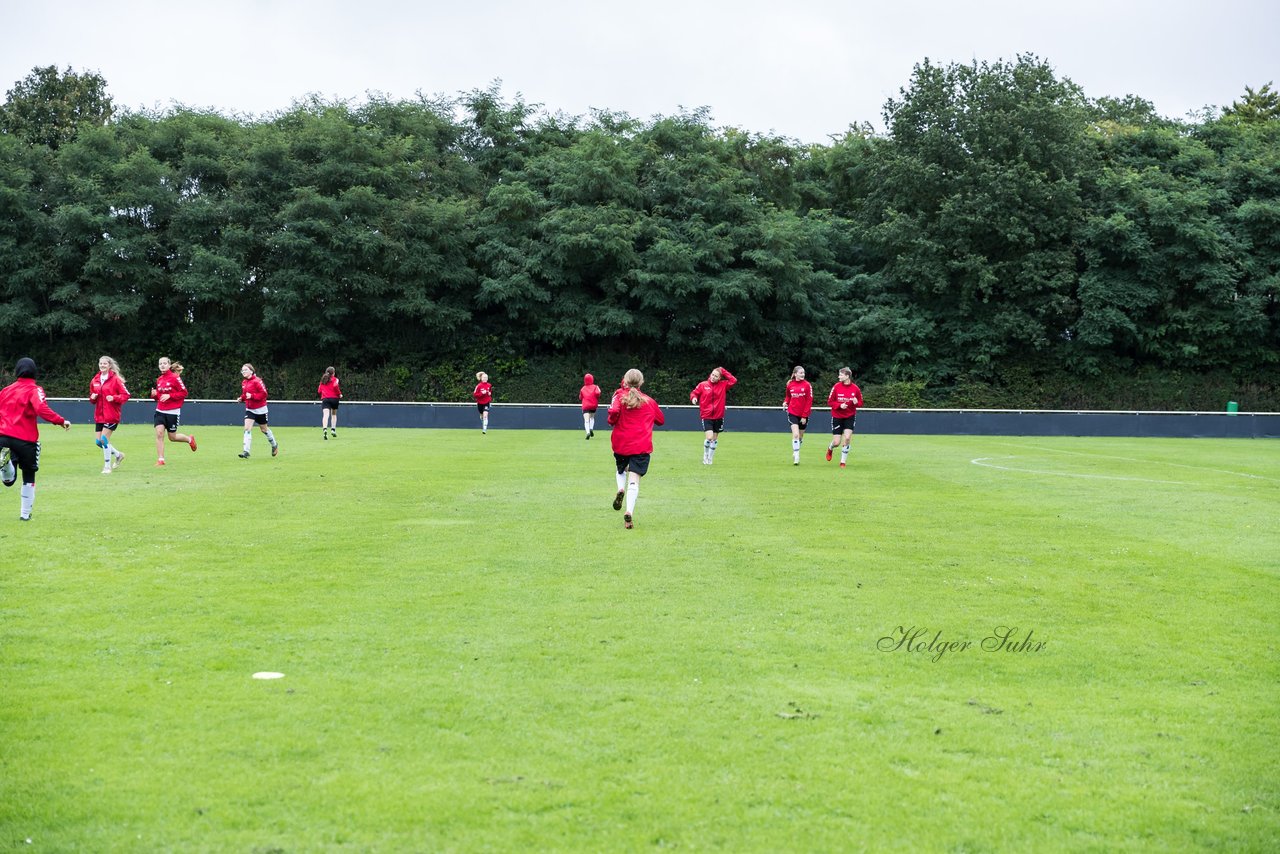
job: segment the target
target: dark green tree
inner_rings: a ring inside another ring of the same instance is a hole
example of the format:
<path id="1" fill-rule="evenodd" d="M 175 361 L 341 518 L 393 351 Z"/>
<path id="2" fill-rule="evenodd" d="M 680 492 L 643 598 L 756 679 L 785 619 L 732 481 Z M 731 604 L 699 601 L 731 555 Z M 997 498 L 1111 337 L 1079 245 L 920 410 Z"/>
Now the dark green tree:
<path id="1" fill-rule="evenodd" d="M 62 73 L 53 65 L 36 68 L 7 92 L 6 101 L 0 108 L 0 134 L 11 134 L 31 144 L 44 145 L 54 149 L 74 139 L 84 126 L 101 127 L 111 119 L 113 112 L 112 100 L 107 93 L 105 79 L 96 72 L 76 72 L 69 66 Z"/>

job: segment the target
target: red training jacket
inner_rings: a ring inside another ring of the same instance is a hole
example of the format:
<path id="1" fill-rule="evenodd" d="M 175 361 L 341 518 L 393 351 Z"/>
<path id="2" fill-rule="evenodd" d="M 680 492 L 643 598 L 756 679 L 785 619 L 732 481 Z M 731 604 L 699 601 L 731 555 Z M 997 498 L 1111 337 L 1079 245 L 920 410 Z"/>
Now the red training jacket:
<path id="1" fill-rule="evenodd" d="M 130 399 L 130 393 L 118 374 L 110 372 L 104 382 L 100 372 L 95 372 L 91 380 L 89 399 L 95 403 L 94 418 L 95 422 L 103 424 L 119 423 L 121 416 L 121 410 L 123 403 Z M 113 400 L 107 401 L 106 396 L 111 396 Z"/>
<path id="2" fill-rule="evenodd" d="M 627 389 L 619 389 L 615 393 L 608 409 L 607 422 L 614 427 L 611 434 L 611 445 L 614 453 L 624 455 L 651 454 L 653 450 L 652 436 L 655 425 L 662 426 L 665 422 L 665 418 L 656 401 L 641 392 L 642 404 L 633 410 L 624 404 Z"/>
<path id="3" fill-rule="evenodd" d="M 844 418 L 856 415 L 856 409 L 863 404 L 863 399 L 859 387 L 851 382 L 847 384 L 839 383 L 834 385 L 829 395 L 827 403 L 831 408 L 832 418 Z"/>
<path id="4" fill-rule="evenodd" d="M 339 379 L 335 376 L 327 383 L 320 383 L 317 390 L 321 399 L 338 399 L 342 397 L 339 385 Z"/>
<path id="5" fill-rule="evenodd" d="M 584 384 L 579 393 L 580 400 L 584 411 L 598 409 L 599 399 L 602 392 L 599 386 L 594 383 L 594 379 L 592 374 L 588 373 L 584 375 Z"/>
<path id="6" fill-rule="evenodd" d="M 717 368 L 723 377 L 719 382 L 713 383 L 709 380 L 705 380 L 693 389 L 690 395 L 691 402 L 699 405 L 700 417 L 705 420 L 712 420 L 724 417 L 727 390 L 738 382 L 736 378 L 724 368 Z"/>
<path id="7" fill-rule="evenodd" d="M 473 392 L 473 397 L 477 404 L 486 404 L 491 402 L 493 397 L 492 388 L 492 384 L 485 382 L 478 384 Z"/>
<path id="8" fill-rule="evenodd" d="M 787 413 L 802 418 L 807 418 L 811 413 L 813 402 L 812 386 L 808 381 L 800 380 L 788 381 L 784 401 Z"/>
<path id="9" fill-rule="evenodd" d="M 31 378 L 21 378 L 0 391 L 0 434 L 30 442 L 36 442 L 39 438 L 37 416 L 55 425 L 63 425 L 67 420 L 49 408 L 44 390 Z"/>
<path id="10" fill-rule="evenodd" d="M 236 399 L 244 401 L 246 409 L 250 410 L 263 408 L 267 406 L 267 390 L 261 379 L 256 374 L 242 380 L 242 394 Z"/>
<path id="11" fill-rule="evenodd" d="M 179 411 L 188 394 L 186 387 L 181 378 L 171 371 L 167 371 L 157 378 L 151 395 L 157 402 L 157 411 L 164 413 L 175 413 Z M 165 394 L 169 394 L 169 399 L 164 401 L 160 399 Z"/>

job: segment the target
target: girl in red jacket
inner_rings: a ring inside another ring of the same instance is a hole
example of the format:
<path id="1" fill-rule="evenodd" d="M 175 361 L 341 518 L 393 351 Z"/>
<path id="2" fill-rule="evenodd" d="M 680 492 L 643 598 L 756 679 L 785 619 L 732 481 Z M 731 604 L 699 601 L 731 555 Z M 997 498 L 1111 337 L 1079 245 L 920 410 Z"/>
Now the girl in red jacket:
<path id="1" fill-rule="evenodd" d="M 645 379 L 639 369 L 631 369 L 624 375 L 622 387 L 615 392 L 607 414 L 608 423 L 612 425 L 611 442 L 616 464 L 617 492 L 612 506 L 615 511 L 621 509 L 625 496 L 624 528 L 633 529 L 633 516 L 638 493 L 640 480 L 647 472 L 653 448 L 652 436 L 654 425 L 664 425 L 664 416 L 655 400 L 639 391 Z"/>
<path id="2" fill-rule="evenodd" d="M 332 417 L 332 430 L 335 440 L 337 435 L 339 401 L 342 396 L 339 383 L 334 366 L 329 366 L 325 371 L 318 385 L 318 393 L 321 399 L 322 409 L 322 435 L 324 440 L 328 439 L 330 417 Z"/>
<path id="3" fill-rule="evenodd" d="M 89 400 L 95 404 L 94 416 L 95 424 L 95 445 L 102 449 L 104 462 L 102 474 L 110 474 L 123 460 L 125 455 L 113 446 L 110 441 L 112 434 L 119 426 L 122 406 L 130 397 L 118 364 L 113 358 L 104 355 L 98 361 L 98 371 L 91 378 Z"/>
<path id="4" fill-rule="evenodd" d="M 0 391 L 0 477 L 5 487 L 10 487 L 17 479 L 19 468 L 22 476 L 20 521 L 30 521 L 35 497 L 35 478 L 39 465 L 40 448 L 37 417 L 69 430 L 70 423 L 48 407 L 45 391 L 35 383 L 36 364 L 29 357 L 18 360 L 15 370 L 16 381 Z"/>
<path id="5" fill-rule="evenodd" d="M 587 441 L 594 436 L 594 429 L 595 415 L 597 411 L 599 398 L 602 392 L 599 386 L 594 383 L 593 374 L 586 373 L 583 379 L 584 383 L 579 393 L 582 408 L 584 428 Z"/>
<path id="6" fill-rule="evenodd" d="M 187 443 L 193 452 L 197 450 L 196 437 L 178 432 L 182 404 L 187 396 L 187 390 L 181 378 L 184 368 L 179 362 L 172 362 L 167 356 L 159 358 L 158 367 L 161 372 L 149 394 L 156 402 L 156 410 L 153 420 L 155 431 L 157 451 L 157 466 L 164 466 L 166 462 L 164 456 L 164 438 L 167 432 L 169 441 Z"/>
<path id="7" fill-rule="evenodd" d="M 718 367 L 712 371 L 707 379 L 696 386 L 690 394 L 690 401 L 699 407 L 702 426 L 705 431 L 703 465 L 711 465 L 718 442 L 718 436 L 723 430 L 723 425 L 727 390 L 738 381 L 725 367 Z"/>
<path id="8" fill-rule="evenodd" d="M 793 465 L 799 465 L 799 455 L 813 402 L 813 394 L 811 384 L 805 380 L 805 369 L 801 366 L 795 366 L 793 370 L 784 395 L 784 407 L 787 413 L 792 437 Z"/>
<path id="9" fill-rule="evenodd" d="M 487 432 L 487 428 L 490 405 L 493 398 L 492 386 L 488 380 L 488 375 L 482 371 L 475 374 L 478 383 L 473 392 L 473 397 L 476 401 L 482 424 L 482 434 Z"/>
<path id="10" fill-rule="evenodd" d="M 841 454 L 840 469 L 846 468 L 847 460 L 854 428 L 857 408 L 862 405 L 863 400 L 859 387 L 853 383 L 851 367 L 843 367 L 838 371 L 839 381 L 833 387 L 829 395 L 828 404 L 831 408 L 832 420 L 832 439 L 826 451 L 826 460 L 831 461 L 834 448 L 837 444 L 841 444 Z"/>
<path id="11" fill-rule="evenodd" d="M 256 374 L 253 366 L 247 362 L 241 367 L 242 381 L 242 393 L 237 399 L 245 403 L 244 423 L 243 450 L 238 456 L 243 459 L 249 459 L 252 439 L 252 430 L 255 424 L 265 434 L 270 444 L 272 457 L 278 456 L 279 447 L 269 427 L 267 393 L 264 383 Z"/>

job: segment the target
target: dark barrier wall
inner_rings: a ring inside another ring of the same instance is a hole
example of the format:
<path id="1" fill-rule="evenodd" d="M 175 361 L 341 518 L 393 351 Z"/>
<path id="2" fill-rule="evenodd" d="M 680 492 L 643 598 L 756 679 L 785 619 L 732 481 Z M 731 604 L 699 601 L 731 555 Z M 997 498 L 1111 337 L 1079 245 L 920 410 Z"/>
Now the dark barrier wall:
<path id="1" fill-rule="evenodd" d="M 1055 411 L 956 410 L 902 410 L 862 409 L 857 416 L 857 432 L 865 434 L 1207 438 L 1280 438 L 1280 413 L 1083 412 Z M 343 401 L 339 413 L 341 427 L 430 428 L 479 429 L 479 417 L 474 404 L 434 403 L 350 403 Z M 582 429 L 581 412 L 577 406 L 557 404 L 494 404 L 490 417 L 492 429 Z M 729 407 L 725 421 L 726 432 L 789 432 L 786 417 L 781 408 Z M 182 425 L 242 425 L 244 409 L 240 403 L 217 401 L 187 401 L 182 410 Z M 320 427 L 320 403 L 283 401 L 270 403 L 269 413 L 271 425 Z M 700 431 L 697 408 L 690 406 L 663 406 L 667 430 Z M 52 399 L 51 407 L 76 424 L 92 423 L 93 406 L 84 400 Z M 123 412 L 125 424 L 150 423 L 154 409 L 149 399 L 127 403 Z M 829 432 L 829 412 L 816 409 L 809 428 L 811 433 Z M 603 407 L 597 413 L 597 431 L 609 430 Z"/>

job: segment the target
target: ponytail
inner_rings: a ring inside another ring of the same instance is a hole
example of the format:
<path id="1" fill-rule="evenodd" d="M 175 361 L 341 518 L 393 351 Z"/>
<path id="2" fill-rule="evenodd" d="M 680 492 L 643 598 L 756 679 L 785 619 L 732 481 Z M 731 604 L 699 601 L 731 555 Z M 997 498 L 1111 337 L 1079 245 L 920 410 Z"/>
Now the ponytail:
<path id="1" fill-rule="evenodd" d="M 325 371 L 320 382 L 322 384 L 326 384 L 335 376 L 336 372 L 334 367 L 330 366 Z"/>
<path id="2" fill-rule="evenodd" d="M 637 369 L 629 369 L 623 377 L 624 386 L 628 388 L 623 399 L 624 405 L 629 409 L 636 409 L 643 405 L 645 399 L 638 389 L 644 384 L 643 374 Z"/>

